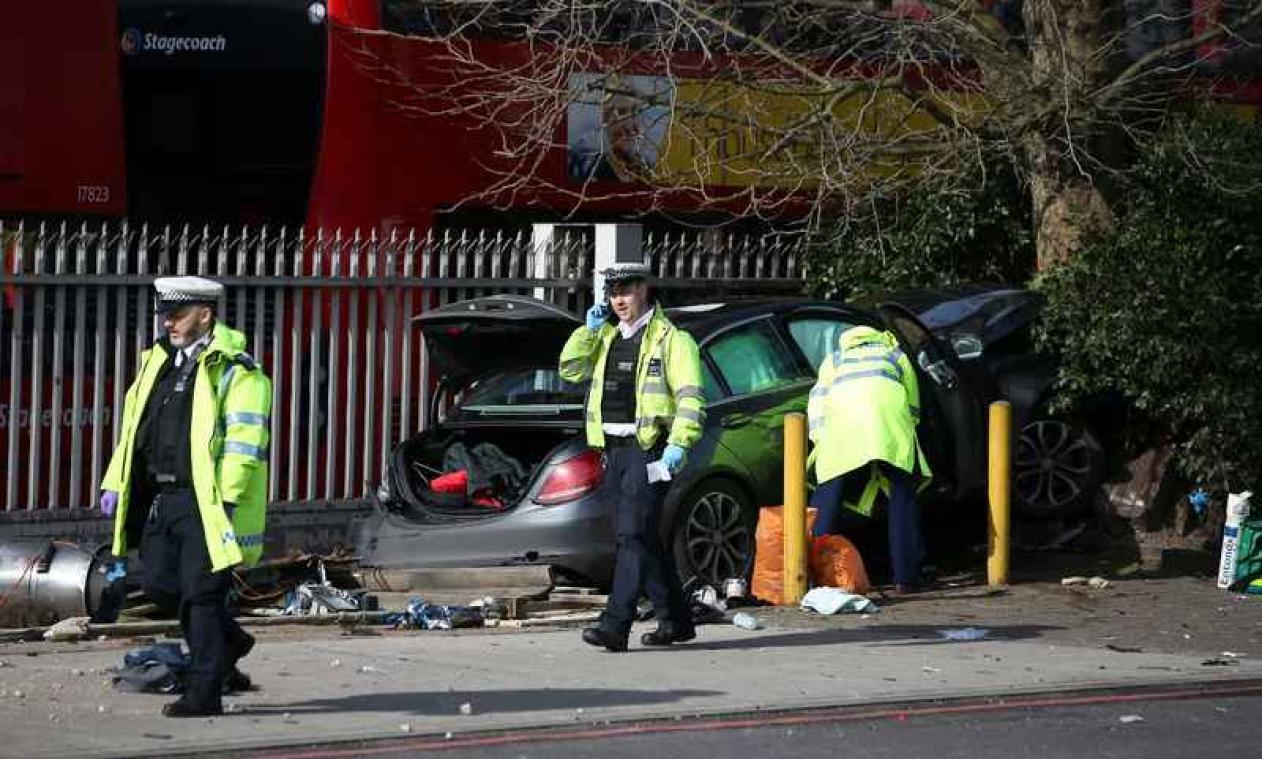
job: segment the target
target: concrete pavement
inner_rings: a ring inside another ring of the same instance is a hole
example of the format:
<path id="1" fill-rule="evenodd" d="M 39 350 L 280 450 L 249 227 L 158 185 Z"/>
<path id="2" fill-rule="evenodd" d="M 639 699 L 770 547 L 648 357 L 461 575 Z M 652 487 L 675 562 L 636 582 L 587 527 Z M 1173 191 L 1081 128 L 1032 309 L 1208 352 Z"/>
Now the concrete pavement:
<path id="1" fill-rule="evenodd" d="M 226 700 L 235 711 L 216 719 L 169 720 L 158 713 L 167 697 L 114 692 L 102 670 L 120 664 L 126 645 L 97 643 L 55 649 L 16 645 L 0 646 L 0 723 L 3 727 L 0 757 L 138 757 L 332 741 L 560 725 L 763 710 L 1023 693 L 1108 686 L 1172 684 L 1262 678 L 1262 658 L 1119 652 L 1100 647 L 1056 644 L 1045 639 L 1050 627 L 1036 624 L 991 624 L 987 640 L 963 643 L 944 641 L 937 632 L 943 626 L 901 623 L 875 615 L 831 629 L 742 630 L 728 625 L 704 626 L 697 642 L 662 650 L 639 649 L 618 656 L 582 646 L 576 630 L 532 631 L 391 632 L 369 637 L 340 637 L 332 633 L 264 640 L 243 666 L 262 689 Z M 1227 666 L 1205 664 L 1206 660 L 1229 661 Z"/>

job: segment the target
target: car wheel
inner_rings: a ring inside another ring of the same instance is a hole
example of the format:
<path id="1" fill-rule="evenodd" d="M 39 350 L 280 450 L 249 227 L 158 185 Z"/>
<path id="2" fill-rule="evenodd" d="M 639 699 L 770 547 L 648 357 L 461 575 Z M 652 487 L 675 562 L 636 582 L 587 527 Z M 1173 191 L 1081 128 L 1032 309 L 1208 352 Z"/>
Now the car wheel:
<path id="1" fill-rule="evenodd" d="M 701 483 L 681 502 L 672 537 L 672 546 L 681 582 L 686 586 L 694 581 L 719 587 L 728 578 L 747 578 L 752 568 L 755 518 L 748 496 L 732 482 L 715 479 Z"/>
<path id="2" fill-rule="evenodd" d="M 1043 418 L 1028 423 L 1020 430 L 1013 465 L 1013 488 L 1017 509 L 1023 516 L 1035 518 L 1076 516 L 1089 508 L 1103 473 L 1103 449 L 1093 435 L 1085 428 L 1066 420 Z"/>

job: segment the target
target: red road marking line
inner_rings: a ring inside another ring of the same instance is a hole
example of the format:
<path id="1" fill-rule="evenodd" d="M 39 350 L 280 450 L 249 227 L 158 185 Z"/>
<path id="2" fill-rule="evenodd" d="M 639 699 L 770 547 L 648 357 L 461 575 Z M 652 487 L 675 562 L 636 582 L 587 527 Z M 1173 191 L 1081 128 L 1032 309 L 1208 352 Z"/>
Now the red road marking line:
<path id="1" fill-rule="evenodd" d="M 591 729 L 550 731 L 546 728 L 532 728 L 524 731 L 469 738 L 401 740 L 389 746 L 306 750 L 279 753 L 273 752 L 251 754 L 259 759 L 337 759 L 409 751 L 432 751 L 508 745 L 516 743 L 539 743 L 654 734 L 802 725 L 889 719 L 901 721 L 913 717 L 1010 711 L 1020 709 L 1128 703 L 1132 702 L 1251 695 L 1262 695 L 1262 684 L 1236 687 L 1231 686 L 1139 693 L 1115 693 L 1096 695 L 1034 698 L 998 702 L 880 709 L 845 713 L 836 712 L 738 718 L 702 718 L 684 723 L 656 723 Z"/>

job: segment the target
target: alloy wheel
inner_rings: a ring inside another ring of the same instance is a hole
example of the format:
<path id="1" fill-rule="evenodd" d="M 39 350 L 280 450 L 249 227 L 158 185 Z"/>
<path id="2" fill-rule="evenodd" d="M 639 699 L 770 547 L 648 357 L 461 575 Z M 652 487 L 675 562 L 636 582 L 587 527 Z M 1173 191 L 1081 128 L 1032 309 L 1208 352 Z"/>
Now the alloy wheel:
<path id="1" fill-rule="evenodd" d="M 724 489 L 708 488 L 694 501 L 687 514 L 683 527 L 683 538 L 687 558 L 696 577 L 703 582 L 718 587 L 725 579 L 746 576 L 752 554 L 752 531 L 745 516 L 745 511 L 740 500 Z"/>
<path id="2" fill-rule="evenodd" d="M 1101 467 L 1101 448 L 1088 431 L 1062 420 L 1042 419 L 1023 426 L 1019 436 L 1013 466 L 1014 493 L 1022 510 L 1032 516 L 1068 516 L 1085 508 L 1098 479 Z"/>

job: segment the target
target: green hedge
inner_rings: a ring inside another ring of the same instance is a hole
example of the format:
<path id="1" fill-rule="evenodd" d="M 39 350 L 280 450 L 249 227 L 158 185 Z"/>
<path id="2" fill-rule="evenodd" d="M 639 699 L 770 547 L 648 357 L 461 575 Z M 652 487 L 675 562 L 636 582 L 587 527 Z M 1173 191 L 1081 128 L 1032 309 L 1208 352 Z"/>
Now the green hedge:
<path id="1" fill-rule="evenodd" d="M 1241 123 L 1220 115 L 1193 115 L 1174 122 L 1155 145 L 1142 156 L 1129 180 L 1127 197 L 1114 233 L 1038 277 L 1035 284 L 1048 298 L 1037 344 L 1061 359 L 1059 386 L 1062 407 L 1105 393 L 1121 393 L 1135 413 L 1128 430 L 1133 442 L 1173 442 L 1181 470 L 1195 481 L 1225 491 L 1259 488 L 1262 474 L 1262 126 Z"/>

